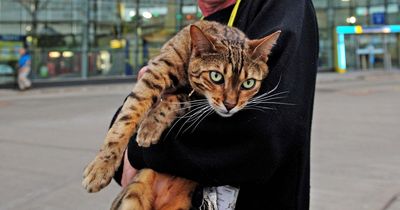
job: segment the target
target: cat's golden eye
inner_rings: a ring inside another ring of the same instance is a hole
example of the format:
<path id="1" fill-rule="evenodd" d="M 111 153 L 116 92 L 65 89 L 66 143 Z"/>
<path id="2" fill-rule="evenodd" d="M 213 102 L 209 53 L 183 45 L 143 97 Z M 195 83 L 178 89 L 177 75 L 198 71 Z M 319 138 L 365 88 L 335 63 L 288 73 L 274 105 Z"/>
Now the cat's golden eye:
<path id="1" fill-rule="evenodd" d="M 250 79 L 246 80 L 246 81 L 242 83 L 242 88 L 248 90 L 254 87 L 256 83 L 255 79 Z"/>
<path id="2" fill-rule="evenodd" d="M 211 71 L 210 73 L 210 77 L 213 82 L 217 84 L 221 84 L 224 83 L 224 78 L 222 74 L 216 71 Z"/>

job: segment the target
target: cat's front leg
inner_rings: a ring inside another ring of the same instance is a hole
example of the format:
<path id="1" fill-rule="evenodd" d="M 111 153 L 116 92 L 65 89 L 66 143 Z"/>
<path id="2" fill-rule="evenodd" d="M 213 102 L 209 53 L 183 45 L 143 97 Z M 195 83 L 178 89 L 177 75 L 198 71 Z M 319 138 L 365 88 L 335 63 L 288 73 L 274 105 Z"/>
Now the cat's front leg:
<path id="1" fill-rule="evenodd" d="M 130 139 L 134 133 L 136 133 L 138 126 L 149 111 L 158 100 L 165 87 L 170 86 L 167 79 L 163 79 L 160 73 L 154 72 L 156 73 L 150 73 L 145 74 L 142 79 L 138 81 L 131 93 L 127 98 L 120 111 L 117 118 L 107 133 L 106 137 L 100 151 L 92 162 L 88 165 L 84 171 L 82 185 L 89 192 L 96 192 L 108 185 L 112 178 L 116 169 L 119 167 L 125 150 Z"/>
<path id="2" fill-rule="evenodd" d="M 156 100 L 152 100 L 152 97 L 148 90 L 135 88 L 135 89 L 125 102 L 117 118 L 112 126 L 107 133 L 105 140 L 99 152 L 91 163 L 84 170 L 82 185 L 89 192 L 96 192 L 108 185 L 121 162 L 124 152 L 131 137 L 136 131 L 137 127 L 150 108 L 155 104 Z M 139 96 L 139 90 L 143 90 L 141 94 Z"/>
<path id="3" fill-rule="evenodd" d="M 161 102 L 154 108 L 152 110 L 143 121 L 140 126 L 136 140 L 139 146 L 148 147 L 158 142 L 164 130 L 171 126 L 171 125 L 178 117 L 183 115 L 189 107 L 188 96 L 185 94 L 181 94 L 177 95 L 167 95 L 163 97 Z"/>
<path id="4" fill-rule="evenodd" d="M 84 171 L 82 185 L 89 192 L 96 192 L 108 185 L 112 178 L 116 169 L 119 167 L 124 152 L 132 135 L 137 132 L 137 128 L 147 114 L 160 98 L 163 91 L 171 87 L 177 87 L 185 85 L 185 80 L 180 80 L 177 78 L 184 78 L 184 72 L 179 72 L 175 69 L 183 69 L 183 67 L 174 66 L 172 61 L 160 58 L 160 59 L 150 62 L 149 69 L 138 82 L 123 105 L 120 113 L 112 126 L 107 133 L 106 137 L 100 151 L 92 162 L 88 165 Z"/>
<path id="5" fill-rule="evenodd" d="M 116 168 L 120 163 L 117 153 L 113 151 L 105 152 L 101 149 L 99 153 L 92 162 L 89 163 L 86 167 L 83 174 L 83 178 L 82 184 L 85 189 L 90 193 L 99 191 L 103 188 L 109 184 L 116 170 Z M 110 148 L 113 150 L 116 148 Z"/>

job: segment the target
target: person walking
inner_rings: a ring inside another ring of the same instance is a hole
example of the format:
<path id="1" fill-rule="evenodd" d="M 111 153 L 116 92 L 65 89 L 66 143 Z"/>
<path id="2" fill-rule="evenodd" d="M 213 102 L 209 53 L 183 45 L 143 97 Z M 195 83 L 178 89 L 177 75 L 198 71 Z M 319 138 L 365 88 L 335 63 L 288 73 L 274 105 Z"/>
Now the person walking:
<path id="1" fill-rule="evenodd" d="M 31 86 L 32 85 L 30 80 L 28 77 L 30 73 L 31 69 L 31 57 L 27 49 L 28 48 L 22 47 L 19 51 L 20 57 L 18 63 L 18 81 L 17 79 L 19 89 L 21 90 L 25 90 L 31 87 Z"/>

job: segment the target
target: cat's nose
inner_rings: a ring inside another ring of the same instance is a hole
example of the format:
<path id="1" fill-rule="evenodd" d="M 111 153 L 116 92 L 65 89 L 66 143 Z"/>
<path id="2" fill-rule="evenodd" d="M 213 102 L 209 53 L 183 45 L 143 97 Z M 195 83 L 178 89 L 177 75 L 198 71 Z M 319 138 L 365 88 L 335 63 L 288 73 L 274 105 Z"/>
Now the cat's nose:
<path id="1" fill-rule="evenodd" d="M 232 103 L 228 101 L 224 101 L 224 103 L 223 103 L 227 110 L 228 111 L 230 111 L 232 109 L 236 106 L 236 103 Z"/>

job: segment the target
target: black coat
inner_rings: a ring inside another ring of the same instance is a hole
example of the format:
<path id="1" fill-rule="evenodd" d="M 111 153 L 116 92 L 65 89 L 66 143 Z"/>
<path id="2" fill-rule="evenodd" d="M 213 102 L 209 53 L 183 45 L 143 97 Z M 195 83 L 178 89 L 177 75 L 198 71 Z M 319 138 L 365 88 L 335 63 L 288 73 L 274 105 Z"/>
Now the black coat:
<path id="1" fill-rule="evenodd" d="M 257 209 L 286 210 L 302 210 L 309 209 L 310 176 L 310 137 L 316 74 L 318 54 L 318 31 L 315 13 L 311 0 L 242 0 L 234 25 L 240 29 L 251 39 L 263 37 L 277 30 L 282 30 L 282 34 L 269 59 L 270 73 L 264 82 L 260 92 L 264 93 L 270 91 L 279 83 L 276 93 L 287 91 L 286 97 L 274 101 L 296 104 L 292 105 L 269 104 L 265 105 L 276 109 L 263 112 L 254 110 L 243 110 L 229 118 L 223 118 L 215 114 L 208 117 L 201 123 L 193 133 L 187 132 L 174 138 L 181 124 L 176 125 L 174 129 L 156 145 L 149 148 L 139 148 L 133 140 L 129 145 L 129 160 L 135 168 L 149 167 L 158 171 L 170 173 L 192 179 L 206 185 L 241 185 L 236 209 L 252 210 Z M 233 5 L 206 18 L 206 20 L 214 20 L 227 24 Z"/>

